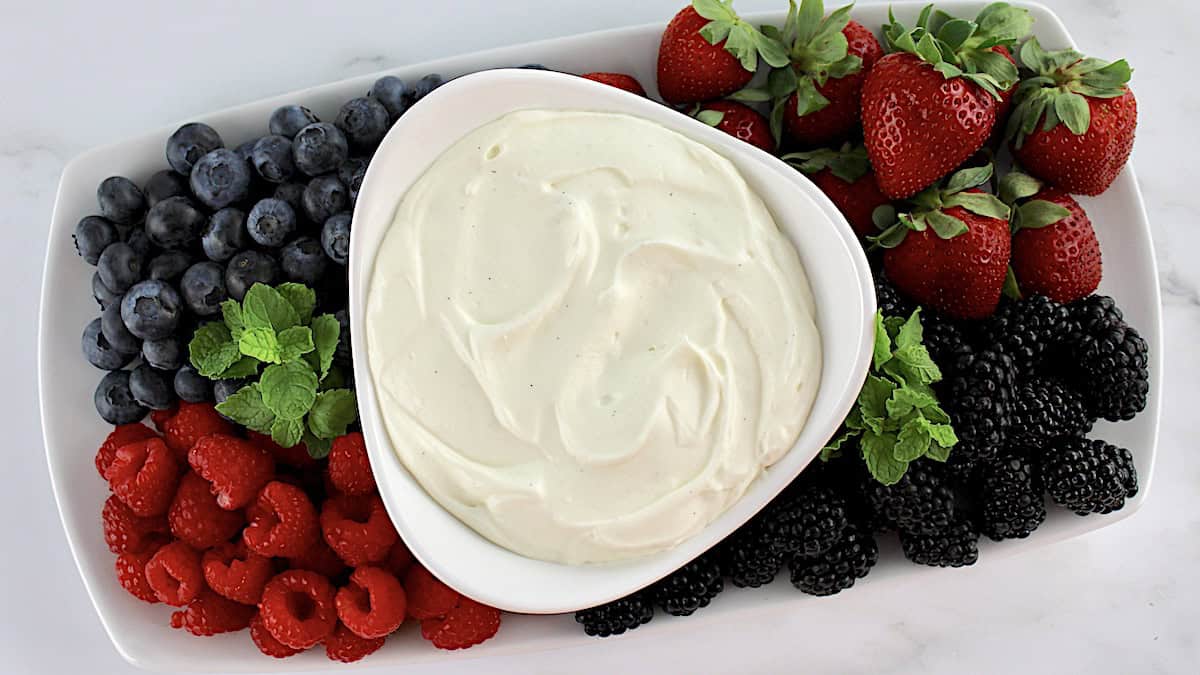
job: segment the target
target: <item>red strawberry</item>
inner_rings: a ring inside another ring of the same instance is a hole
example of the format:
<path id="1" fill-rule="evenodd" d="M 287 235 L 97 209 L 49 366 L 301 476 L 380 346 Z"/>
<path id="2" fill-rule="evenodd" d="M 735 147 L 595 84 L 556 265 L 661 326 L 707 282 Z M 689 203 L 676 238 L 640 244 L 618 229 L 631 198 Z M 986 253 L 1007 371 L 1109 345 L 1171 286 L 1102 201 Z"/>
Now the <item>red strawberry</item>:
<path id="1" fill-rule="evenodd" d="M 731 7 L 731 0 L 695 0 L 692 5 L 683 9 L 670 21 L 661 38 L 657 67 L 657 83 L 660 95 L 669 103 L 689 103 L 718 99 L 745 86 L 755 74 L 759 55 L 772 66 L 781 67 L 787 63 L 787 57 L 781 44 L 738 17 Z"/>
<path id="2" fill-rule="evenodd" d="M 824 149 L 783 155 L 783 159 L 808 175 L 842 213 L 858 236 L 865 237 L 876 233 L 877 229 L 873 219 L 874 210 L 889 203 L 888 198 L 880 191 L 866 154 L 865 148 L 847 143 L 839 150 Z"/>
<path id="3" fill-rule="evenodd" d="M 646 96 L 646 92 L 640 83 L 633 77 L 629 75 L 620 73 L 596 72 L 582 74 L 581 77 L 601 83 L 609 85 L 640 96 Z"/>
<path id="4" fill-rule="evenodd" d="M 916 209 L 900 216 L 900 221 L 873 239 L 887 250 L 884 255 L 884 270 L 898 289 L 924 306 L 956 318 L 975 319 L 991 316 L 997 306 L 1005 278 L 1010 255 L 1009 210 L 999 199 L 974 188 L 991 178 L 991 165 L 980 168 L 965 169 L 952 175 L 943 187 L 931 188 L 912 199 Z"/>
<path id="5" fill-rule="evenodd" d="M 1126 163 L 1132 151 L 1137 122 L 1137 103 L 1127 84 L 1132 71 L 1124 60 L 1106 63 L 1098 59 L 1085 57 L 1074 50 L 1045 52 L 1034 38 L 1023 45 L 1020 53 L 1021 61 L 1037 75 L 1020 86 L 1009 127 L 1016 159 L 1032 174 L 1070 193 L 1096 195 L 1107 190 Z"/>
<path id="6" fill-rule="evenodd" d="M 755 110 L 738 102 L 725 100 L 704 104 L 696 114 L 697 119 L 728 134 L 768 152 L 774 152 L 776 145 L 766 118 Z"/>
<path id="7" fill-rule="evenodd" d="M 1010 87 L 999 92 L 1001 97 L 997 104 L 996 111 L 996 124 L 993 135 L 993 139 L 1002 136 L 1005 125 L 1012 106 L 1013 99 L 1017 89 L 1018 82 L 1014 82 Z M 998 53 L 1015 66 L 1017 65 L 1016 61 L 1008 48 L 1002 45 L 992 46 L 992 51 Z"/>

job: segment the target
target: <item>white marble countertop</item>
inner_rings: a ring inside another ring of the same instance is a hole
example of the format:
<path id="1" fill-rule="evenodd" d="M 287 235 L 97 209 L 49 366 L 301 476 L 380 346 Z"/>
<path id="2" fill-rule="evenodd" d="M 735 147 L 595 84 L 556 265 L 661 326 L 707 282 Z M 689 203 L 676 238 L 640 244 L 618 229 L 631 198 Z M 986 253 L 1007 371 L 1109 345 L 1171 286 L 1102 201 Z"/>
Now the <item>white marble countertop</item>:
<path id="1" fill-rule="evenodd" d="M 368 0 L 353 2 L 190 0 L 186 2 L 49 0 L 6 4 L 0 27 L 0 79 L 6 91 L 0 122 L 0 302 L 6 315 L 0 345 L 7 370 L 0 396 L 5 456 L 0 502 L 4 555 L 0 556 L 0 661 L 3 672 L 135 673 L 111 647 L 82 589 L 51 496 L 38 421 L 34 360 L 38 287 L 51 205 L 61 169 L 71 157 L 90 147 L 218 108 L 390 66 L 511 43 L 669 18 L 682 0 L 624 2 Z M 1126 56 L 1134 66 L 1141 118 L 1135 158 L 1154 232 L 1164 294 L 1167 362 L 1159 465 L 1151 498 L 1136 516 L 1083 538 L 986 565 L 937 575 L 920 584 L 888 584 L 870 594 L 846 593 L 834 601 L 821 627 L 786 621 L 751 628 L 710 621 L 659 640 L 629 639 L 594 647 L 428 668 L 433 673 L 676 672 L 1073 672 L 1106 673 L 1196 672 L 1200 659 L 1200 557 L 1200 454 L 1188 421 L 1200 404 L 1200 351 L 1193 346 L 1200 329 L 1200 192 L 1180 163 L 1200 156 L 1200 142 L 1190 126 L 1200 114 L 1200 96 L 1183 71 L 1200 60 L 1200 5 L 1182 0 L 1048 0 L 1086 51 L 1105 57 Z M 779 9 L 783 0 L 736 0 L 740 11 Z"/>

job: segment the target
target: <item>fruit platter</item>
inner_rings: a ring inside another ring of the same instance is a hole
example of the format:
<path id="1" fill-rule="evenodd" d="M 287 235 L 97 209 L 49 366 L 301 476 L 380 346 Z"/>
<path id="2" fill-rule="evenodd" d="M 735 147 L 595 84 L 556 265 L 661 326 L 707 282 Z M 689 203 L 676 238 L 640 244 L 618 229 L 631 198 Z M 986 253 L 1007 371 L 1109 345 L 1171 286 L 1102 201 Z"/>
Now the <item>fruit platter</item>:
<path id="1" fill-rule="evenodd" d="M 1020 2 L 827 6 L 819 0 L 784 2 L 777 13 L 739 15 L 730 0 L 697 0 L 660 23 L 479 52 L 332 83 L 194 118 L 78 157 L 64 171 L 50 228 L 39 336 L 40 399 L 51 478 L 69 544 L 95 608 L 116 649 L 134 665 L 159 670 L 296 672 L 342 663 L 396 665 L 627 641 L 731 615 L 765 623 L 779 613 L 809 613 L 890 580 L 937 584 L 941 575 L 1104 527 L 1136 511 L 1150 489 L 1157 440 L 1162 359 L 1159 290 L 1148 226 L 1130 159 L 1138 120 L 1133 69 L 1117 55 L 1089 54 L 1046 7 Z M 518 110 L 479 127 L 417 167 L 410 187 L 390 194 L 381 173 L 402 134 L 414 134 L 475 74 L 501 69 L 545 72 L 674 116 L 815 187 L 832 214 L 808 221 L 844 234 L 863 266 L 865 368 L 856 366 L 846 407 L 817 443 L 796 443 L 824 388 L 821 343 L 839 338 L 821 321 L 823 271 L 773 203 L 702 133 L 591 108 Z M 746 511 L 720 540 L 622 593 L 556 614 L 526 613 L 455 582 L 429 541 L 412 541 L 385 473 L 395 472 L 468 535 L 517 557 L 602 570 L 687 547 L 724 515 Z M 366 247 L 353 234 L 381 193 L 388 204 L 386 233 Z M 768 481 L 780 484 L 759 509 L 743 500 Z"/>

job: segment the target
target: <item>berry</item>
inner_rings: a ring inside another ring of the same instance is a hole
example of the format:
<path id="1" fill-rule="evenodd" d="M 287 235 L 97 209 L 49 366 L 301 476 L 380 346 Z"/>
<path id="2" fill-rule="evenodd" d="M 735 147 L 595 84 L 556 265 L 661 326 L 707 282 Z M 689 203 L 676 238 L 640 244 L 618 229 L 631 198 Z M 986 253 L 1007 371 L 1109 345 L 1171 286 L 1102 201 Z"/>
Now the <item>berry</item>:
<path id="1" fill-rule="evenodd" d="M 640 96 L 646 96 L 646 92 L 643 86 L 632 76 L 621 73 L 597 72 L 583 73 L 580 77 L 617 88 Z"/>
<path id="2" fill-rule="evenodd" d="M 293 157 L 295 165 L 300 171 L 309 176 L 318 176 L 335 170 L 348 157 L 348 142 L 341 130 L 331 123 L 315 122 L 304 127 L 297 132 L 293 140 Z"/>
<path id="3" fill-rule="evenodd" d="M 213 392 L 215 403 L 219 404 L 223 402 L 251 381 L 247 378 L 240 379 L 228 379 L 218 380 L 213 383 Z"/>
<path id="4" fill-rule="evenodd" d="M 761 525 L 769 535 L 772 548 L 782 554 L 820 555 L 840 539 L 847 524 L 847 513 L 845 501 L 831 489 L 813 486 L 792 490 L 772 502 L 763 514 L 758 517 Z"/>
<path id="5" fill-rule="evenodd" d="M 399 538 L 390 550 L 387 558 L 383 561 L 382 566 L 399 579 L 404 578 L 408 570 L 414 562 L 413 556 L 408 548 Z"/>
<path id="6" fill-rule="evenodd" d="M 1138 488 L 1137 474 L 1131 453 L 1127 450 L 1102 441 L 1079 438 L 1060 438 L 1045 451 L 1042 461 L 1042 472 L 1047 490 L 1055 502 L 1081 515 L 1092 513 L 1106 514 L 1121 509 L 1127 499 L 1136 495 Z"/>
<path id="7" fill-rule="evenodd" d="M 160 339 L 171 335 L 179 324 L 182 308 L 182 301 L 178 292 L 165 282 L 156 280 L 146 280 L 134 284 L 125 294 L 121 303 L 121 314 L 123 322 L 132 334 L 141 339 Z"/>
<path id="8" fill-rule="evenodd" d="M 241 542 L 221 544 L 204 552 L 202 560 L 203 579 L 213 591 L 231 600 L 244 604 L 257 605 L 266 584 L 275 573 L 270 558 L 248 551 Z"/>
<path id="9" fill-rule="evenodd" d="M 769 583 L 774 579 L 784 562 L 784 555 L 773 546 L 773 537 L 756 517 L 721 542 L 719 552 L 722 570 L 729 576 L 734 586 L 755 588 Z"/>
<path id="10" fill-rule="evenodd" d="M 211 491 L 206 480 L 189 470 L 180 481 L 178 489 L 170 506 L 167 517 L 171 533 L 178 538 L 200 550 L 207 549 L 229 540 L 240 531 L 245 522 L 242 512 L 221 509 Z"/>
<path id="11" fill-rule="evenodd" d="M 146 552 L 168 532 L 166 520 L 161 517 L 142 518 L 138 516 L 116 496 L 112 494 L 106 501 L 101 512 L 104 538 L 110 550 L 117 554 Z"/>
<path id="12" fill-rule="evenodd" d="M 336 578 L 348 569 L 346 565 L 321 537 L 317 537 L 312 546 L 301 555 L 294 557 L 290 557 L 286 560 L 292 569 L 309 570 L 330 578 Z"/>
<path id="13" fill-rule="evenodd" d="M 91 321 L 85 328 L 81 340 L 81 348 L 85 357 L 90 364 L 100 369 L 113 371 L 119 370 L 128 364 L 136 355 L 123 353 L 112 346 L 103 335 L 101 327 L 101 319 L 97 318 Z"/>
<path id="14" fill-rule="evenodd" d="M 151 176 L 147 181 L 143 189 L 147 207 L 151 208 L 159 202 L 172 197 L 189 195 L 189 187 L 186 179 L 182 178 L 179 174 L 171 170 L 160 170 Z"/>
<path id="15" fill-rule="evenodd" d="M 334 215 L 347 209 L 349 204 L 349 196 L 347 188 L 335 174 L 330 174 L 312 179 L 305 188 L 301 200 L 303 212 L 312 223 L 323 223 Z"/>
<path id="16" fill-rule="evenodd" d="M 415 561 L 404 576 L 403 585 L 406 595 L 407 615 L 421 621 L 446 615 L 454 607 L 458 604 L 462 596 L 432 575 L 428 570 Z"/>
<path id="17" fill-rule="evenodd" d="M 204 577 L 198 553 L 183 541 L 174 541 L 160 548 L 145 566 L 145 573 L 149 584 L 158 599 L 165 604 L 177 607 L 183 606 L 194 600 L 204 588 Z"/>
<path id="18" fill-rule="evenodd" d="M 196 315 L 202 317 L 215 316 L 221 312 L 221 303 L 228 299 L 224 281 L 224 270 L 217 262 L 205 261 L 194 264 L 188 268 L 180 282 L 183 298 L 190 310 Z"/>
<path id="19" fill-rule="evenodd" d="M 201 375 L 189 364 L 185 363 L 176 372 L 173 382 L 173 386 L 177 396 L 183 401 L 193 403 L 204 403 L 212 400 L 212 386 L 210 381 Z"/>
<path id="20" fill-rule="evenodd" d="M 303 650 L 290 648 L 276 640 L 267 630 L 264 624 L 260 613 L 256 613 L 249 623 L 249 630 L 251 638 L 254 643 L 263 654 L 276 658 L 286 658 L 302 652 Z"/>
<path id="21" fill-rule="evenodd" d="M 282 200 L 292 207 L 293 211 L 299 215 L 303 215 L 302 204 L 302 195 L 307 185 L 293 182 L 279 184 L 273 192 L 271 197 Z"/>
<path id="22" fill-rule="evenodd" d="M 382 102 L 370 97 L 361 97 L 349 100 L 341 108 L 336 118 L 335 124 L 345 134 L 350 146 L 362 151 L 372 152 L 384 137 L 390 126 L 389 112 Z"/>
<path id="23" fill-rule="evenodd" d="M 162 539 L 155 539 L 152 548 L 141 552 L 124 552 L 119 554 L 115 563 L 115 569 L 118 581 L 122 587 L 132 595 L 142 601 L 153 604 L 158 603 L 159 599 L 147 579 L 146 570 L 147 563 L 151 560 L 162 543 Z"/>
<path id="24" fill-rule="evenodd" d="M 226 268 L 224 280 L 229 297 L 240 302 L 244 297 L 247 290 L 255 283 L 270 285 L 274 283 L 279 273 L 278 263 L 269 255 L 253 250 L 246 250 L 235 255 L 229 262 Z"/>
<path id="25" fill-rule="evenodd" d="M 240 631 L 248 627 L 255 612 L 255 608 L 229 600 L 205 588 L 197 598 L 183 610 L 173 612 L 171 616 L 171 627 L 184 629 L 196 636 L 209 636 L 223 633 Z"/>
<path id="26" fill-rule="evenodd" d="M 352 573 L 348 584 L 337 591 L 335 601 L 338 617 L 345 626 L 357 635 L 366 639 L 381 638 L 395 631 L 402 623 L 406 615 L 406 600 L 405 591 L 399 580 L 389 572 L 377 567 L 359 567 Z"/>
<path id="27" fill-rule="evenodd" d="M 883 485 L 867 475 L 867 496 L 873 511 L 878 514 L 890 525 L 899 529 L 917 533 L 933 532 L 944 528 L 954 521 L 958 499 L 946 474 L 945 467 L 930 460 L 918 460 L 910 463 L 903 477 L 893 485 Z M 957 446 L 950 455 L 957 451 Z"/>
<path id="28" fill-rule="evenodd" d="M 878 550 L 874 537 L 857 527 L 849 527 L 841 540 L 825 553 L 815 557 L 793 556 L 789 563 L 792 584 L 802 592 L 817 596 L 833 595 L 854 585 L 856 580 L 865 577 L 878 560 Z"/>
<path id="29" fill-rule="evenodd" d="M 382 501 L 377 495 L 362 497 L 339 495 L 326 500 L 322 506 L 320 517 L 321 531 L 327 543 L 348 565 L 355 567 L 384 560 L 398 536 L 387 514 Z"/>
<path id="30" fill-rule="evenodd" d="M 256 432 L 248 429 L 247 438 L 270 452 L 277 462 L 296 468 L 304 468 L 312 466 L 316 461 L 308 453 L 306 446 L 302 442 L 290 448 L 284 448 L 275 443 L 269 435 Z"/>
<path id="31" fill-rule="evenodd" d="M 352 432 L 337 438 L 333 441 L 329 457 L 328 470 L 330 480 L 339 492 L 350 495 L 368 495 L 377 491 L 367 453 L 363 436 L 360 432 Z"/>
<path id="32" fill-rule="evenodd" d="M 923 342 L 932 359 L 938 364 L 949 364 L 957 354 L 970 347 L 970 326 L 968 322 L 953 319 L 944 315 L 931 312 L 922 312 Z"/>
<path id="33" fill-rule="evenodd" d="M 667 613 L 676 616 L 687 616 L 708 605 L 724 588 L 722 572 L 717 556 L 705 554 L 695 559 L 656 583 L 649 592 L 656 603 Z"/>
<path id="34" fill-rule="evenodd" d="M 303 106 L 293 104 L 277 108 L 270 116 L 268 126 L 270 134 L 283 136 L 287 138 L 292 138 L 304 127 L 319 121 L 318 117 L 310 110 Z"/>
<path id="35" fill-rule="evenodd" d="M 769 121 L 762 114 L 746 105 L 733 101 L 722 100 L 703 104 L 701 111 L 709 111 L 716 114 L 712 119 L 717 120 L 711 125 L 727 134 L 770 153 L 774 152 L 777 143 L 771 133 Z"/>
<path id="36" fill-rule="evenodd" d="M 1038 227 L 1020 227 L 1025 221 L 1018 216 L 1013 219 L 1016 230 L 1013 241 L 1011 266 L 1022 292 L 1046 295 L 1060 302 L 1067 303 L 1082 299 L 1095 291 L 1102 278 L 1102 258 L 1100 246 L 1091 222 L 1081 205 L 1071 196 L 1056 188 L 1045 188 L 1032 198 L 1037 201 L 1051 203 L 1067 210 L 1068 215 L 1052 223 Z M 1017 214 L 1024 207 L 1017 206 Z"/>
<path id="37" fill-rule="evenodd" d="M 977 477 L 977 495 L 980 505 L 979 522 L 982 533 L 996 541 L 1011 538 L 1025 538 L 1043 522 L 1046 516 L 1042 486 L 1034 464 L 1022 453 L 1009 451 L 980 467 Z"/>
<path id="38" fill-rule="evenodd" d="M 116 426 L 107 436 L 96 453 L 94 462 L 98 472 L 102 478 L 115 457 L 117 450 L 124 445 L 146 440 L 158 436 L 153 430 L 142 424 L 136 423 Z"/>
<path id="39" fill-rule="evenodd" d="M 346 266 L 348 259 L 350 246 L 351 218 L 350 213 L 342 213 L 333 216 L 325 221 L 321 234 L 321 245 L 326 255 L 336 264 Z"/>
<path id="40" fill-rule="evenodd" d="M 852 19 L 842 30 L 847 42 L 847 50 L 828 51 L 827 37 L 821 29 L 822 17 L 816 16 L 803 22 L 801 34 L 810 37 L 797 39 L 793 44 L 787 46 L 793 62 L 789 66 L 801 77 L 800 84 L 829 103 L 817 110 L 806 109 L 805 114 L 798 114 L 800 95 L 794 92 L 788 95 L 783 112 L 783 119 L 790 137 L 803 146 L 825 145 L 842 140 L 855 132 L 861 117 L 860 102 L 863 83 L 869 71 L 883 55 L 883 49 L 872 31 Z M 856 71 L 839 77 L 823 77 L 831 65 L 845 56 L 859 57 L 860 65 Z"/>
<path id="41" fill-rule="evenodd" d="M 907 319 L 917 306 L 899 292 L 881 269 L 874 277 L 874 285 L 878 310 L 886 317 L 899 317 Z"/>
<path id="42" fill-rule="evenodd" d="M 259 245 L 270 247 L 279 247 L 294 233 L 297 227 L 296 215 L 290 205 L 283 201 L 273 198 L 259 200 L 252 208 L 247 219 L 247 231 L 251 239 Z"/>
<path id="43" fill-rule="evenodd" d="M 929 534 L 911 534 L 901 530 L 900 539 L 905 557 L 914 563 L 940 567 L 959 567 L 973 565 L 978 559 L 977 541 L 979 534 L 971 524 L 965 521 L 954 523 L 943 529 Z"/>
<path id="44" fill-rule="evenodd" d="M 405 112 L 408 106 L 407 95 L 407 88 L 403 80 L 394 76 L 385 76 L 376 80 L 370 89 L 368 96 L 380 102 L 384 106 L 392 122 Z"/>
<path id="45" fill-rule="evenodd" d="M 104 283 L 98 271 L 92 274 L 91 284 L 93 297 L 99 305 L 102 311 L 113 304 L 119 303 L 123 294 L 110 290 Z"/>
<path id="46" fill-rule="evenodd" d="M 1090 416 L 1115 421 L 1131 419 L 1145 408 L 1149 387 L 1148 362 L 1148 345 L 1136 330 L 1126 324 L 1112 299 L 1104 296 L 1091 296 L 1069 306 L 1075 326 L 1063 342 L 1062 355 L 1067 364 L 1063 369 L 1069 384 L 1082 394 Z"/>
<path id="47" fill-rule="evenodd" d="M 669 104 L 689 103 L 719 99 L 744 87 L 752 78 L 758 62 L 755 29 L 743 24 L 729 5 L 722 3 L 720 15 L 711 20 L 701 15 L 690 5 L 678 12 L 668 24 L 662 34 L 657 59 L 657 87 L 662 98 Z M 735 41 L 723 39 L 714 43 L 709 41 L 705 34 L 735 36 Z M 743 61 L 749 61 L 749 67 L 743 66 Z"/>
<path id="48" fill-rule="evenodd" d="M 351 157 L 340 166 L 337 172 L 338 179 L 346 186 L 349 196 L 349 201 L 351 205 L 355 203 L 370 160 L 365 158 Z"/>
<path id="49" fill-rule="evenodd" d="M 421 635 L 437 648 L 451 650 L 467 648 L 483 642 L 497 634 L 500 623 L 500 612 L 496 609 L 463 597 L 457 606 L 448 612 L 445 617 L 426 619 L 421 622 Z"/>
<path id="50" fill-rule="evenodd" d="M 1000 352 L 1010 356 L 1019 374 L 1031 374 L 1039 369 L 1047 356 L 1055 351 L 1071 330 L 1070 313 L 1066 307 L 1055 301 L 1040 295 L 1035 295 L 1013 302 L 1003 303 L 995 314 L 981 325 L 981 342 Z"/>
<path id="51" fill-rule="evenodd" d="M 145 232 L 152 243 L 166 249 L 189 249 L 200 239 L 207 222 L 207 216 L 187 196 L 175 196 L 158 201 L 148 212 L 145 223 Z"/>
<path id="52" fill-rule="evenodd" d="M 1101 332 L 1126 326 L 1123 313 L 1111 297 L 1100 295 L 1093 295 L 1067 306 L 1072 324 L 1064 341 L 1070 343 L 1077 342 L 1085 334 Z"/>
<path id="53" fill-rule="evenodd" d="M 154 248 L 155 244 L 150 239 L 144 227 L 134 227 L 129 228 L 124 238 L 124 242 L 130 246 L 134 251 L 144 259 L 150 256 L 154 253 Z"/>
<path id="54" fill-rule="evenodd" d="M 1092 429 L 1092 419 L 1086 411 L 1082 397 L 1056 380 L 1049 378 L 1032 378 L 1022 382 L 1017 389 L 1013 404 L 1012 421 L 1008 434 L 1010 444 L 1031 449 L 1039 449 L 1061 436 L 1082 436 Z"/>
<path id="55" fill-rule="evenodd" d="M 435 89 L 441 86 L 445 81 L 442 75 L 435 73 L 426 75 L 419 79 L 414 85 L 409 94 L 409 106 L 423 98 Z"/>
<path id="56" fill-rule="evenodd" d="M 311 237 L 300 237 L 284 246 L 279 255 L 280 266 L 285 277 L 290 281 L 301 283 L 311 287 L 319 283 L 325 272 L 329 262 L 322 249 L 321 243 Z"/>
<path id="57" fill-rule="evenodd" d="M 945 378 L 939 387 L 939 399 L 948 415 L 959 440 L 950 454 L 950 466 L 966 469 L 978 461 L 994 457 L 1004 445 L 1010 425 L 1015 385 L 1015 369 L 1008 355 L 987 349 L 977 351 L 965 350 L 949 362 Z"/>
<path id="58" fill-rule="evenodd" d="M 348 365 L 352 363 L 351 338 L 349 317 L 346 309 L 341 309 L 333 313 L 335 317 L 338 320 L 340 328 L 339 334 L 340 338 L 336 347 L 335 356 L 335 360 Z"/>
<path id="59" fill-rule="evenodd" d="M 90 265 L 97 265 L 101 254 L 109 245 L 118 241 L 119 235 L 117 230 L 112 223 L 99 216 L 86 216 L 77 224 L 73 238 L 78 254 Z"/>
<path id="60" fill-rule="evenodd" d="M 211 404 L 183 402 L 180 406 L 176 414 L 160 425 L 167 445 L 174 451 L 181 462 L 186 462 L 188 454 L 194 444 L 202 438 L 211 434 L 219 434 L 232 435 L 233 427 L 218 415 Z"/>
<path id="61" fill-rule="evenodd" d="M 194 262 L 193 256 L 188 251 L 170 250 L 159 254 L 152 258 L 146 267 L 146 275 L 147 279 L 173 283 L 181 278 L 183 274 Z"/>
<path id="62" fill-rule="evenodd" d="M 111 346 L 122 353 L 135 355 L 141 350 L 141 340 L 131 333 L 121 317 L 121 300 L 103 310 L 101 317 L 101 333 Z"/>
<path id="63" fill-rule="evenodd" d="M 582 625 L 586 634 L 590 636 L 605 637 L 622 634 L 649 622 L 654 617 L 653 603 L 645 592 L 638 592 L 629 596 L 595 607 L 575 612 L 575 620 Z"/>
<path id="64" fill-rule="evenodd" d="M 248 549 L 264 556 L 297 557 L 302 556 L 311 549 L 319 537 L 318 515 L 315 508 L 305 493 L 298 487 L 278 481 L 271 481 L 264 486 L 249 509 L 250 523 L 243 533 L 243 539 Z"/>
<path id="65" fill-rule="evenodd" d="M 273 134 L 258 139 L 254 144 L 250 159 L 251 163 L 260 177 L 271 183 L 282 183 L 288 180 L 295 172 L 295 166 L 292 155 L 292 144 L 289 138 L 282 135 Z"/>
<path id="66" fill-rule="evenodd" d="M 202 123 L 190 123 L 182 126 L 169 137 L 166 148 L 166 157 L 169 164 L 177 173 L 188 176 L 196 162 L 213 150 L 224 147 L 224 143 L 217 132 L 211 127 Z"/>
<path id="67" fill-rule="evenodd" d="M 269 482 L 274 475 L 274 461 L 269 452 L 252 443 L 233 436 L 221 434 L 211 434 L 198 439 L 188 451 L 188 462 L 199 475 L 211 483 L 211 489 L 222 509 L 233 510 L 243 508 L 256 498 L 260 489 Z"/>
<path id="68" fill-rule="evenodd" d="M 320 642 L 333 632 L 337 619 L 334 598 L 334 590 L 328 579 L 314 572 L 299 570 L 289 570 L 279 574 L 269 581 L 264 589 L 259 609 L 265 627 L 274 638 L 286 646 L 296 649 L 306 649 Z"/>
<path id="69" fill-rule="evenodd" d="M 178 337 L 169 337 L 158 340 L 147 340 L 142 343 L 142 358 L 149 365 L 154 368 L 165 371 L 172 371 L 177 369 L 184 363 L 184 347 Z"/>
<path id="70" fill-rule="evenodd" d="M 240 209 L 233 207 L 226 207 L 215 212 L 210 218 L 201 238 L 201 245 L 206 256 L 214 262 L 227 262 L 237 251 L 246 247 L 249 243 L 249 239 L 246 229 L 246 214 Z"/>
<path id="71" fill-rule="evenodd" d="M 368 639 L 355 634 L 343 624 L 338 624 L 332 633 L 325 640 L 325 650 L 329 659 L 347 663 L 355 662 L 380 649 L 385 642 L 385 637 L 372 638 Z"/>
<path id="72" fill-rule="evenodd" d="M 123 242 L 114 242 L 106 247 L 100 254 L 97 260 L 97 271 L 105 287 L 117 293 L 123 293 L 142 277 L 143 256 L 127 243 Z"/>
<path id="73" fill-rule="evenodd" d="M 129 386 L 130 375 L 128 371 L 116 370 L 107 373 L 100 381 L 94 393 L 93 402 L 101 418 L 113 425 L 131 424 L 140 421 L 149 411 L 135 400 Z"/>
<path id="74" fill-rule="evenodd" d="M 142 192 L 137 185 L 127 178 L 119 176 L 112 176 L 101 182 L 97 190 L 97 198 L 101 215 L 112 222 L 130 225 L 135 224 L 139 220 L 146 210 L 146 199 Z"/>
<path id="75" fill-rule="evenodd" d="M 254 146 L 259 139 L 255 138 L 239 144 L 234 150 L 234 153 L 244 162 L 251 163 L 252 155 Z"/>
<path id="76" fill-rule="evenodd" d="M 175 396 L 173 388 L 162 372 L 147 364 L 141 364 L 130 373 L 129 383 L 130 391 L 136 402 L 145 407 L 154 410 L 167 410 L 175 403 Z"/>
<path id="77" fill-rule="evenodd" d="M 178 404 L 177 404 L 168 409 L 159 411 L 151 411 L 150 417 L 156 428 L 161 432 L 165 424 L 178 413 Z M 170 447 L 169 442 L 167 447 Z"/>

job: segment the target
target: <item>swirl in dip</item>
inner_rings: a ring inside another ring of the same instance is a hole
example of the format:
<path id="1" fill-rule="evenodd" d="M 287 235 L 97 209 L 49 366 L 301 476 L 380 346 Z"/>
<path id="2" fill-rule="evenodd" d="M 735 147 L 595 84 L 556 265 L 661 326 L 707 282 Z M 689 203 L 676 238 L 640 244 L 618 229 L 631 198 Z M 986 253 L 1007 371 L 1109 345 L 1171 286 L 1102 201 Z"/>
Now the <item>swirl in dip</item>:
<path id="1" fill-rule="evenodd" d="M 570 564 L 620 560 L 670 549 L 701 530 L 739 499 L 759 474 L 789 451 L 805 423 L 820 379 L 821 352 L 810 288 L 796 251 L 733 164 L 707 147 L 653 122 L 629 115 L 570 111 L 523 111 L 507 115 L 468 134 L 438 158 L 403 197 L 378 253 L 370 281 L 365 321 L 370 368 L 388 435 L 404 466 L 436 501 L 473 529 L 499 545 L 528 557 Z"/>

